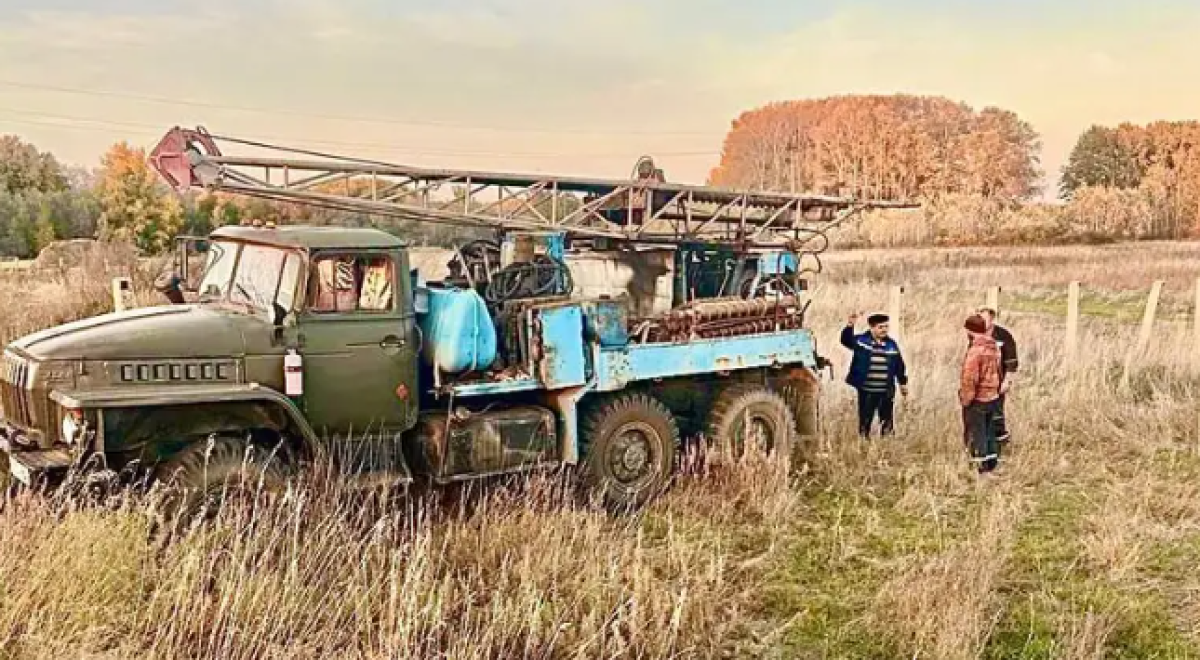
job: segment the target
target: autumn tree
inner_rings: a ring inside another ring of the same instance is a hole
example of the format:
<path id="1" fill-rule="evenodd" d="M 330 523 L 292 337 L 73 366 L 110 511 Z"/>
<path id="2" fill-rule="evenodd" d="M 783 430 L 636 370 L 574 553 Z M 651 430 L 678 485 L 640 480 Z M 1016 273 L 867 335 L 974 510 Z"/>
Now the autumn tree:
<path id="1" fill-rule="evenodd" d="M 57 160 L 50 154 L 41 152 L 33 146 L 12 135 L 1 135 L 0 140 L 0 192 L 21 193 L 30 191 L 43 192 L 52 192 L 66 190 L 69 184 Z"/>
<path id="2" fill-rule="evenodd" d="M 1079 202 L 1076 224 L 1107 233 L 1114 232 L 1095 228 L 1113 226 L 1111 209 L 1122 205 L 1129 207 L 1136 205 L 1138 221 L 1127 222 L 1120 235 L 1141 238 L 1177 238 L 1200 233 L 1200 122 L 1192 121 L 1172 122 L 1160 121 L 1143 126 L 1125 123 L 1115 127 L 1093 126 L 1080 135 L 1062 174 L 1061 195 L 1075 203 L 1086 190 L 1086 204 Z M 1129 191 L 1119 197 L 1104 191 Z M 1087 218 L 1088 212 L 1098 217 Z"/>
<path id="3" fill-rule="evenodd" d="M 1131 136 L 1127 126 L 1125 131 L 1094 125 L 1081 134 L 1071 152 L 1067 163 L 1063 168 L 1060 183 L 1060 196 L 1069 200 L 1075 191 L 1084 187 L 1110 187 L 1122 189 L 1134 188 L 1139 185 L 1144 174 L 1141 160 L 1135 150 L 1135 137 Z"/>
<path id="4" fill-rule="evenodd" d="M 99 222 L 101 239 L 129 241 L 146 254 L 157 254 L 169 248 L 172 240 L 179 232 L 183 223 L 183 210 L 178 198 L 166 189 L 148 165 L 144 149 L 136 149 L 124 142 L 113 146 L 103 158 L 97 189 L 101 212 Z"/>
<path id="5" fill-rule="evenodd" d="M 725 140 L 721 162 L 709 177 L 714 184 L 757 189 L 847 194 L 869 198 L 930 198 L 945 194 L 974 194 L 1014 201 L 1030 198 L 1038 193 L 1040 138 L 1031 126 L 1013 113 L 996 107 L 977 112 L 966 105 L 943 98 L 906 95 L 840 96 L 821 99 L 773 103 L 742 114 L 733 123 Z"/>
<path id="6" fill-rule="evenodd" d="M 968 130 L 960 139 L 960 147 L 967 156 L 969 165 L 961 175 L 967 180 L 966 193 L 1007 200 L 1026 200 L 1040 193 L 1039 181 L 1042 173 L 1039 167 L 1041 144 L 1039 136 L 1029 123 L 1021 119 L 1013 112 L 989 106 L 972 117 Z"/>
<path id="7" fill-rule="evenodd" d="M 13 136 L 0 136 L 0 254 L 25 258 L 34 256 L 49 243 L 62 238 L 90 237 L 94 235 L 98 211 L 91 191 L 72 184 L 80 178 L 75 171 L 61 166 L 52 154 L 43 152 Z"/>

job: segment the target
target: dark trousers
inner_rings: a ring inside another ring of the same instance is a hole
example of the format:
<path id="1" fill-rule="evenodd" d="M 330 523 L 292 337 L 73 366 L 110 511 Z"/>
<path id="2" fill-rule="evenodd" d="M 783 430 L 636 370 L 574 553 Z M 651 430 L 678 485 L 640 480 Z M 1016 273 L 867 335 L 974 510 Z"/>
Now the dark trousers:
<path id="1" fill-rule="evenodd" d="M 1010 434 L 1006 423 L 1005 412 L 1005 395 L 1001 394 L 997 402 L 997 407 L 994 419 L 994 424 L 996 436 L 998 441 L 1003 443 L 1009 440 Z"/>
<path id="2" fill-rule="evenodd" d="M 894 428 L 894 395 L 889 392 L 872 392 L 858 389 L 858 400 L 859 434 L 863 437 L 869 437 L 875 416 L 878 415 L 881 423 L 881 434 L 885 436 L 893 434 Z"/>
<path id="3" fill-rule="evenodd" d="M 990 472 L 998 466 L 1000 460 L 1001 448 L 996 431 L 997 425 L 997 414 L 1001 407 L 1000 400 L 988 402 L 974 402 L 963 409 L 964 439 L 972 461 L 977 466 L 980 473 Z"/>

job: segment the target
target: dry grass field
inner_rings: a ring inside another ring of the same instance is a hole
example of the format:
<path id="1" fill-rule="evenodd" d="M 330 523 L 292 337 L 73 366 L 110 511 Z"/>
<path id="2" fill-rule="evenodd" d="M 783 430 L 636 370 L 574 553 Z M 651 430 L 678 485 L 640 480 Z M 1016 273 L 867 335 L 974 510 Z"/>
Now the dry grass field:
<path id="1" fill-rule="evenodd" d="M 748 465 L 724 474 L 682 478 L 671 493 L 641 516 L 618 519 L 567 501 L 551 478 L 523 486 L 501 485 L 450 504 L 416 501 L 366 504 L 316 476 L 263 512 L 228 511 L 217 524 L 163 546 L 148 535 L 147 504 L 126 498 L 99 508 L 20 495 L 0 510 L 0 658 L 1023 658 L 1200 658 L 1200 427 L 1200 363 L 1189 323 L 1200 245 L 1145 244 L 1088 248 L 850 252 L 828 255 L 810 318 L 837 370 L 823 397 L 823 440 L 801 448 L 805 466 L 790 476 L 766 465 Z M 965 341 L 960 322 L 991 285 L 1003 285 L 1001 321 L 1013 330 L 1021 349 L 1022 375 L 1008 405 L 1015 439 L 999 475 L 982 481 L 967 468 L 954 392 Z M 892 284 L 906 284 L 903 348 L 910 366 L 913 393 L 898 409 L 898 437 L 864 444 L 853 433 L 851 394 L 842 382 L 847 358 L 835 339 L 847 312 L 882 307 Z M 103 278 L 35 284 L 16 276 L 0 283 L 0 338 L 105 308 Z M 1167 281 L 1155 338 L 1124 383 L 1121 371 L 1152 279 Z M 1083 333 L 1077 363 L 1063 364 L 1065 286 L 1072 278 L 1084 282 Z"/>

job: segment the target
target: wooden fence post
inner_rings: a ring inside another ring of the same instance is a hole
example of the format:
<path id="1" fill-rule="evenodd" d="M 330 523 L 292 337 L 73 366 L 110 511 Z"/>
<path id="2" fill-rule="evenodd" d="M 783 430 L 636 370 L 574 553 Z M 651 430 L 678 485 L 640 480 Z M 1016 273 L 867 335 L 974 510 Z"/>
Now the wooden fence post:
<path id="1" fill-rule="evenodd" d="M 1193 338 L 1194 344 L 1198 347 L 1200 347 L 1200 278 L 1197 278 L 1196 283 L 1194 308 L 1193 312 L 1194 316 L 1193 323 Z"/>
<path id="2" fill-rule="evenodd" d="M 1152 336 L 1153 326 L 1156 316 L 1156 311 L 1164 282 L 1160 280 L 1153 283 L 1146 305 L 1140 330 L 1136 347 L 1136 352 L 1139 354 L 1143 353 L 1148 347 Z"/>
<path id="3" fill-rule="evenodd" d="M 1000 286 L 995 286 L 988 289 L 986 301 L 986 306 L 994 311 L 999 316 L 999 298 L 1001 290 Z"/>
<path id="4" fill-rule="evenodd" d="M 889 300 L 888 312 L 890 319 L 889 335 L 899 340 L 902 333 L 902 297 L 904 293 L 904 286 L 893 286 L 890 293 Z"/>
<path id="5" fill-rule="evenodd" d="M 1077 357 L 1080 293 L 1080 285 L 1078 281 L 1071 281 L 1068 287 L 1065 350 L 1065 366 L 1069 370 Z"/>
<path id="6" fill-rule="evenodd" d="M 1122 379 L 1122 384 L 1127 384 L 1134 359 L 1143 354 L 1148 347 L 1151 339 L 1158 303 L 1164 281 L 1158 280 L 1153 283 L 1146 305 L 1141 325 L 1136 343 L 1127 354 Z"/>

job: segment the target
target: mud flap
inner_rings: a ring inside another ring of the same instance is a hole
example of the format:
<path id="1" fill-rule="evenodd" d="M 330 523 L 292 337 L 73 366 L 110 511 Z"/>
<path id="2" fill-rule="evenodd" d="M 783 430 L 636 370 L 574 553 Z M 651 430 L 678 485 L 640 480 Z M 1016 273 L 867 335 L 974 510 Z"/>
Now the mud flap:
<path id="1" fill-rule="evenodd" d="M 332 445 L 330 457 L 341 479 L 353 489 L 370 489 L 380 487 L 401 487 L 410 485 L 413 480 L 411 472 L 403 454 L 400 437 L 390 438 L 345 439 Z"/>

